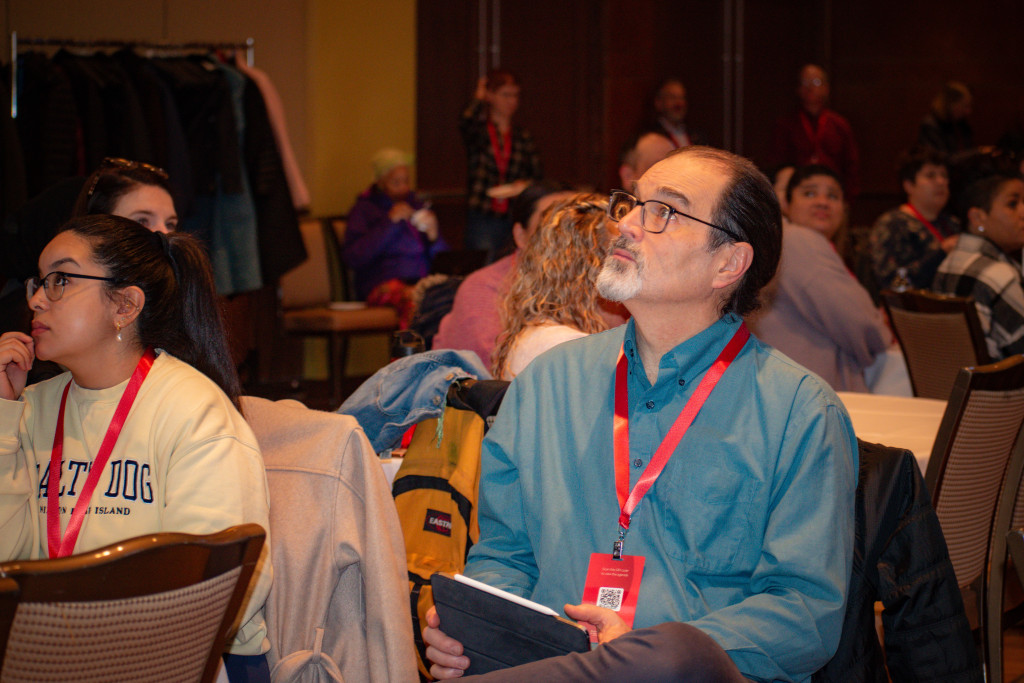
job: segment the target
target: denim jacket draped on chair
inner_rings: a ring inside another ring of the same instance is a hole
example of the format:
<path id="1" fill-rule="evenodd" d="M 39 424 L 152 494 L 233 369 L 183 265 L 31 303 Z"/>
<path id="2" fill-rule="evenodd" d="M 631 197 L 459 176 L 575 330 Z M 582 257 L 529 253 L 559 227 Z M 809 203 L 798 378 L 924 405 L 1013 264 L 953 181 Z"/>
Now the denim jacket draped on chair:
<path id="1" fill-rule="evenodd" d="M 464 378 L 491 379 L 490 374 L 474 352 L 444 349 L 427 351 L 396 360 L 378 371 L 365 382 L 338 408 L 337 412 L 355 417 L 369 438 L 374 449 L 378 452 L 397 446 L 408 427 L 426 419 L 438 417 L 443 413 L 449 386 Z"/>

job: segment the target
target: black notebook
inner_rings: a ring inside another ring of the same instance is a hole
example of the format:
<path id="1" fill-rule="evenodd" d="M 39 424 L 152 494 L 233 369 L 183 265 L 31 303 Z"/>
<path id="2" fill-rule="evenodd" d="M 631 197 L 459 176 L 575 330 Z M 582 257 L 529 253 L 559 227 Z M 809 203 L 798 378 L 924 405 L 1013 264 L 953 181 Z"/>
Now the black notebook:
<path id="1" fill-rule="evenodd" d="M 431 578 L 434 602 L 441 621 L 441 631 L 462 643 L 470 664 L 467 675 L 480 674 L 571 652 L 586 652 L 591 650 L 587 631 L 575 623 L 557 615 L 547 608 L 459 575 L 435 573 Z"/>

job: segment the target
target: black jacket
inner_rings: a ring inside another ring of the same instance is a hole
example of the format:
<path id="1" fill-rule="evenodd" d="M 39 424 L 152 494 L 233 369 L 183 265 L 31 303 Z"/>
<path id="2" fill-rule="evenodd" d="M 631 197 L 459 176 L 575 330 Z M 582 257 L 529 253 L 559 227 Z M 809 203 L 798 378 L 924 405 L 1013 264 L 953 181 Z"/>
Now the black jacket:
<path id="1" fill-rule="evenodd" d="M 846 613 L 839 647 L 833 659 L 813 677 L 814 681 L 870 682 L 887 683 L 886 665 L 893 683 L 916 681 L 962 683 L 983 681 L 981 668 L 942 531 L 916 461 L 909 451 L 859 441 L 860 471 L 857 493 L 855 552 Z M 874 602 L 882 601 L 885 654 L 877 640 L 874 622 Z"/>

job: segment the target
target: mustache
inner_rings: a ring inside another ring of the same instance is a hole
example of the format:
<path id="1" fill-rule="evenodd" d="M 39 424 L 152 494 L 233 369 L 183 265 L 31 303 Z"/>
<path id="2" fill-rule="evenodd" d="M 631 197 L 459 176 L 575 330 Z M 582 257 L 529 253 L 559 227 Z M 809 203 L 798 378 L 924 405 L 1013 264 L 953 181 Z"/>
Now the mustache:
<path id="1" fill-rule="evenodd" d="M 639 262 L 641 257 L 639 251 L 633 243 L 629 239 L 622 235 L 619 235 L 611 244 L 608 251 L 609 256 L 616 250 L 626 251 L 635 261 Z"/>

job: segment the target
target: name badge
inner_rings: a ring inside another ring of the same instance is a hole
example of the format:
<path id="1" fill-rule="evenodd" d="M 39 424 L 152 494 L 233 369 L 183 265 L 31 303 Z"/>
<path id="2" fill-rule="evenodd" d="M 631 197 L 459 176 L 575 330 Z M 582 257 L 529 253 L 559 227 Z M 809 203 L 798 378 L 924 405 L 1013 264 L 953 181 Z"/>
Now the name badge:
<path id="1" fill-rule="evenodd" d="M 644 556 L 622 555 L 617 560 L 607 553 L 592 553 L 589 565 L 582 599 L 582 603 L 595 605 L 613 610 L 632 628 L 634 620 L 645 560 Z M 598 643 L 597 629 L 588 625 L 591 643 Z"/>

